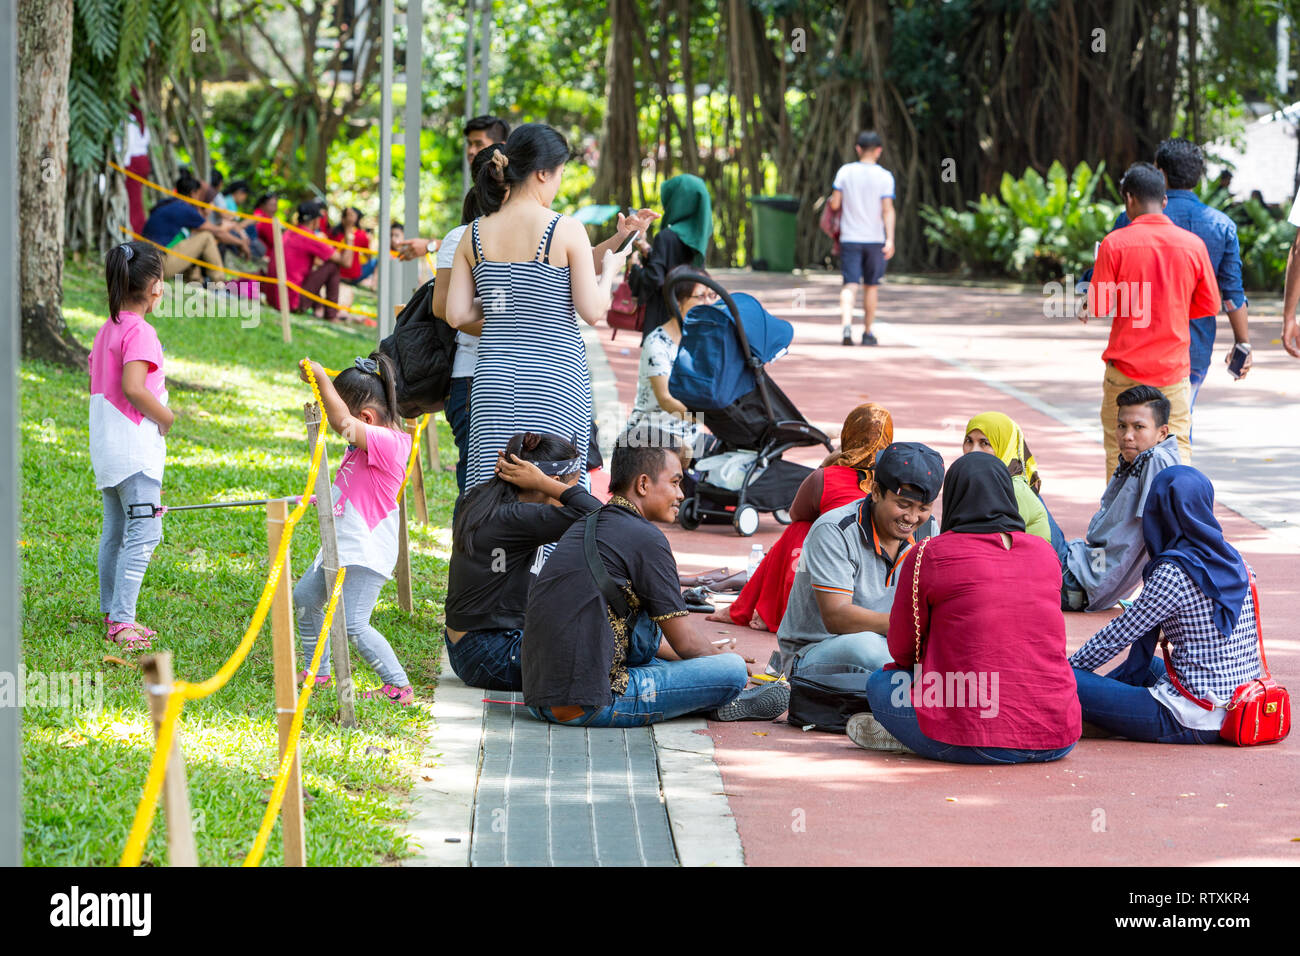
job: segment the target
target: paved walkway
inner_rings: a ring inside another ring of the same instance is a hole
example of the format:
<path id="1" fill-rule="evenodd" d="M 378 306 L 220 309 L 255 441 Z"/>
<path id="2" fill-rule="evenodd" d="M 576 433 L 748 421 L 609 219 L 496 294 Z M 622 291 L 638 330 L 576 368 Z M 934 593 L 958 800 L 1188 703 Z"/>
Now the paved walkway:
<path id="1" fill-rule="evenodd" d="M 783 723 L 708 723 L 683 719 L 654 728 L 659 786 L 679 863 L 686 864 L 801 864 L 1294 864 L 1300 861 L 1300 795 L 1290 782 L 1300 778 L 1300 743 L 1253 749 L 1170 747 L 1085 739 L 1058 764 L 1014 767 L 964 767 L 859 750 L 842 736 L 802 732 Z M 717 278 L 733 291 L 748 291 L 796 327 L 791 353 L 770 368 L 775 379 L 813 423 L 835 435 L 847 410 L 868 398 L 891 408 L 899 440 L 925 441 L 951 462 L 960 453 L 965 421 L 980 410 L 1000 409 L 1020 422 L 1044 474 L 1044 495 L 1068 535 L 1082 535 L 1105 483 L 1098 417 L 1105 327 L 1043 317 L 1040 295 L 897 283 L 883 289 L 878 349 L 840 346 L 836 277 L 719 272 Z M 425 849 L 416 864 L 552 862 L 672 862 L 661 852 L 662 818 L 654 813 L 645 738 L 565 734 L 519 718 L 518 707 L 482 703 L 505 696 L 463 687 L 445 663 L 435 702 L 438 727 L 413 802 L 412 833 Z M 1223 527 L 1259 572 L 1270 663 L 1282 681 L 1300 689 L 1300 596 L 1294 511 L 1300 496 L 1300 462 L 1295 423 L 1300 417 L 1300 365 L 1273 344 L 1279 322 L 1275 315 L 1255 325 L 1256 369 L 1240 383 L 1213 369 L 1196 411 L 1196 463 L 1216 481 Z M 639 347 L 636 335 L 587 332 L 602 442 L 610 443 L 634 396 Z M 752 542 L 773 543 L 782 529 L 766 515 L 753 539 L 739 538 L 728 525 L 665 529 L 683 571 L 744 566 Z M 641 826 L 639 842 L 626 833 L 617 856 L 601 857 L 600 815 L 630 810 Z M 738 637 L 743 654 L 762 664 L 776 646 L 773 634 L 707 624 L 719 634 Z M 1066 615 L 1070 650 L 1078 646 L 1114 613 Z M 628 774 L 601 777 L 605 759 L 620 747 Z M 507 831 L 492 831 L 493 811 L 505 809 Z M 812 465 L 822 456 L 813 448 L 789 456 Z M 565 761 L 574 771 L 557 781 L 554 768 Z"/>

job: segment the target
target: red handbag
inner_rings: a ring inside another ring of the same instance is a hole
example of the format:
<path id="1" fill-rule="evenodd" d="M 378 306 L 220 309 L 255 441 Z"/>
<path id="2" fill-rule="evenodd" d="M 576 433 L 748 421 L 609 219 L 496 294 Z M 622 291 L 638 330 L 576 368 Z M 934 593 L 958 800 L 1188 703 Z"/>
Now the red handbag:
<path id="1" fill-rule="evenodd" d="M 823 205 L 818 227 L 833 240 L 833 255 L 840 255 L 840 230 L 841 210 L 833 209 L 828 199 Z"/>
<path id="2" fill-rule="evenodd" d="M 1239 686 L 1225 707 L 1226 714 L 1220 733 L 1222 739 L 1237 746 L 1250 746 L 1279 742 L 1289 734 L 1291 723 L 1291 709 L 1288 691 L 1271 677 L 1265 656 L 1260 623 L 1259 601 L 1254 574 L 1248 570 L 1255 610 L 1255 619 L 1264 676 Z M 1209 701 L 1193 696 L 1179 680 L 1173 668 L 1168 649 L 1168 641 L 1162 637 L 1161 644 L 1168 675 L 1175 688 L 1185 697 L 1207 710 L 1213 710 L 1213 705 Z"/>
<path id="3" fill-rule="evenodd" d="M 625 274 L 624 278 L 613 291 L 611 305 L 606 316 L 607 325 L 614 330 L 611 339 L 615 338 L 619 329 L 641 332 L 644 328 L 645 314 L 645 306 L 639 303 L 632 291 Z"/>

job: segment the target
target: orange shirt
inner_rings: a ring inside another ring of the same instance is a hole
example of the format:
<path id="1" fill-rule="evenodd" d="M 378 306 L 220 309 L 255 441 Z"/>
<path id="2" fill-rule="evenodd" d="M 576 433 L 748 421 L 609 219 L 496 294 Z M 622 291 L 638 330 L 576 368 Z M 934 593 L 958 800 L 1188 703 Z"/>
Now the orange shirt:
<path id="1" fill-rule="evenodd" d="M 1177 226 L 1164 214 L 1144 214 L 1123 229 L 1113 231 L 1101 242 L 1089 291 L 1089 310 L 1093 316 L 1104 317 L 1114 313 L 1104 359 L 1133 380 L 1158 387 L 1174 384 L 1190 376 L 1190 318 L 1217 314 L 1221 304 L 1215 272 L 1204 242 L 1195 234 Z"/>

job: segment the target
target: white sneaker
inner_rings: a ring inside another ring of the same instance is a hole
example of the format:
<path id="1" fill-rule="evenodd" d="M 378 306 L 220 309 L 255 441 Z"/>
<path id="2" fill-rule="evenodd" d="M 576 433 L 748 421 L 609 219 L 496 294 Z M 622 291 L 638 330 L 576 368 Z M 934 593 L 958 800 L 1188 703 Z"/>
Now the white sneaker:
<path id="1" fill-rule="evenodd" d="M 859 747 L 869 750 L 889 751 L 910 753 L 914 752 L 887 731 L 871 713 L 865 712 L 853 715 L 849 720 L 846 729 L 847 736 Z"/>

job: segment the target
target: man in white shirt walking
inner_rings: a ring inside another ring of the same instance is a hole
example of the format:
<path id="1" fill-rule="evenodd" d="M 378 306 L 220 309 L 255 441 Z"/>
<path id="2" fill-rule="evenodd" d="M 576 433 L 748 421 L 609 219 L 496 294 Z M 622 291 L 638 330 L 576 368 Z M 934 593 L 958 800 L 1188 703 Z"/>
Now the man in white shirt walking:
<path id="1" fill-rule="evenodd" d="M 844 345 L 853 345 L 852 330 L 853 310 L 859 287 L 863 288 L 864 329 L 861 340 L 862 345 L 877 345 L 877 340 L 871 330 L 877 306 L 877 290 L 885 269 L 885 263 L 894 253 L 895 216 L 894 199 L 894 176 L 877 163 L 884 145 L 881 137 L 873 131 L 863 131 L 858 135 L 855 146 L 859 161 L 843 165 L 836 174 L 830 199 L 831 209 L 840 211 L 841 268 L 844 282 L 840 299 Z"/>

